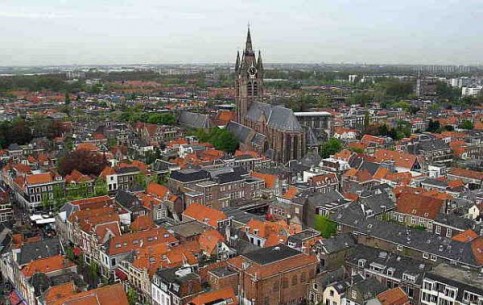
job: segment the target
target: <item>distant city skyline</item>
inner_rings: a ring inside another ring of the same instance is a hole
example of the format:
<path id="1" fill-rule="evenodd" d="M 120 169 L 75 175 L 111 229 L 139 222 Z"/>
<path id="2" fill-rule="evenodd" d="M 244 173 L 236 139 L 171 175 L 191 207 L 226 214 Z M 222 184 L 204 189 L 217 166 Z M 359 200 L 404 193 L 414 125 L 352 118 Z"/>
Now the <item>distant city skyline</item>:
<path id="1" fill-rule="evenodd" d="M 342 0 L 338 1 L 306 0 L 295 1 L 243 0 L 237 1 L 215 0 L 206 1 L 188 0 L 177 1 L 141 0 L 114 1 L 110 0 L 36 0 L 3 0 L 0 4 L 0 66 L 33 65 L 72 65 L 206 63 L 234 63 L 236 51 L 243 49 L 248 21 L 251 27 L 254 48 L 262 51 L 265 63 L 347 63 L 392 64 L 481 65 L 483 50 L 483 24 L 480 19 L 483 14 L 483 2 L 476 0 L 460 1 L 444 0 L 438 1 L 428 0 L 424 1 Z"/>

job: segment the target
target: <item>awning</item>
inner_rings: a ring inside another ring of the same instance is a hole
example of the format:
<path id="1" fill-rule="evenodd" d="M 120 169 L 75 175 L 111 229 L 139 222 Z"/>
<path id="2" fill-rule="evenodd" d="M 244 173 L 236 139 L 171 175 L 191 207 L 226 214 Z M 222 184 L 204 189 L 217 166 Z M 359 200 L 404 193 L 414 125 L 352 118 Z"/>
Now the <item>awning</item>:
<path id="1" fill-rule="evenodd" d="M 126 281 L 128 278 L 126 274 L 121 270 L 119 268 L 115 270 L 115 273 L 116 277 L 123 281 Z"/>

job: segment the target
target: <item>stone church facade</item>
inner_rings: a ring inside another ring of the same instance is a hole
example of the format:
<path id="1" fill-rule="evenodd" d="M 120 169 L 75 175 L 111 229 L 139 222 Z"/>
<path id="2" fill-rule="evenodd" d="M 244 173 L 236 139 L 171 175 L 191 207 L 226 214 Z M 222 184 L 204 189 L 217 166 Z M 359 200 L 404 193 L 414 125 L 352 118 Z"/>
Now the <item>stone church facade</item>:
<path id="1" fill-rule="evenodd" d="M 263 77 L 264 71 L 261 54 L 256 55 L 252 46 L 250 30 L 248 31 L 245 48 L 241 55 L 237 54 L 235 69 L 235 80 L 237 115 L 237 120 L 229 123 L 227 128 L 236 135 L 240 142 L 240 148 L 258 151 L 275 161 L 285 163 L 291 160 L 302 158 L 306 152 L 306 132 L 291 109 L 281 106 L 268 104 L 263 102 Z"/>

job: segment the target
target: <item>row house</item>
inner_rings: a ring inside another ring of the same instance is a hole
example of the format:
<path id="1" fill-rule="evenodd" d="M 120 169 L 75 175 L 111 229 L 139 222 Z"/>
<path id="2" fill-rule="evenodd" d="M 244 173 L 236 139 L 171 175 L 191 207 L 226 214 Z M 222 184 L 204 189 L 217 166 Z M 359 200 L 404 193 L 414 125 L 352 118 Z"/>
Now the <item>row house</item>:
<path id="1" fill-rule="evenodd" d="M 198 260 L 192 251 L 182 245 L 170 246 L 163 243 L 160 243 L 155 245 L 142 248 L 132 253 L 132 258 L 121 260 L 115 273 L 118 278 L 137 291 L 139 296 L 138 300 L 143 303 L 150 302 L 152 298 L 152 279 L 157 270 L 161 270 L 169 268 L 184 267 L 198 268 Z"/>
<path id="2" fill-rule="evenodd" d="M 184 193 L 186 206 L 196 202 L 219 209 L 228 207 L 233 201 L 246 201 L 256 199 L 261 197 L 264 184 L 263 180 L 249 176 L 245 169 L 239 168 L 228 168 L 208 171 L 206 170 L 182 170 L 172 172 L 168 182 L 168 187 L 172 190 L 183 191 Z"/>
<path id="3" fill-rule="evenodd" d="M 217 230 L 224 234 L 226 230 L 231 224 L 231 220 L 224 212 L 206 206 L 198 203 L 191 203 L 186 209 L 183 213 L 182 216 L 183 221 L 196 221 L 207 225 L 212 228 Z"/>
<path id="4" fill-rule="evenodd" d="M 65 190 L 65 181 L 59 173 L 49 172 L 33 174 L 22 177 L 22 176 L 15 178 L 14 190 L 16 200 L 26 209 L 32 212 L 38 209 L 42 206 L 42 202 L 52 200 L 54 199 L 54 194 L 64 194 Z"/>
<path id="5" fill-rule="evenodd" d="M 453 167 L 448 170 L 447 176 L 449 180 L 459 180 L 463 181 L 464 184 L 468 186 L 469 189 L 477 189 L 482 187 L 483 185 L 483 173 L 478 171 L 469 170 L 460 168 Z"/>
<path id="6" fill-rule="evenodd" d="M 445 304 L 461 305 L 465 304 L 470 305 L 479 305 L 483 304 L 483 283 L 480 273 L 459 268 L 446 264 L 440 264 L 434 268 L 431 272 L 426 273 L 424 277 L 422 291 L 420 298 L 420 303 L 424 305 Z"/>
<path id="7" fill-rule="evenodd" d="M 426 196 L 420 194 L 406 193 L 401 193 L 397 199 L 396 205 L 396 209 L 393 213 L 392 216 L 394 220 L 409 226 L 417 227 L 418 226 L 422 227 L 428 230 L 432 230 L 433 222 L 440 213 L 445 213 L 445 205 L 443 200 Z"/>
<path id="8" fill-rule="evenodd" d="M 388 289 L 399 287 L 403 289 L 413 304 L 419 304 L 420 292 L 422 285 L 424 274 L 432 268 L 431 264 L 426 263 L 407 257 L 402 256 L 397 253 L 392 253 L 361 245 L 356 245 L 349 256 L 346 260 L 346 266 L 352 275 L 358 274 L 365 278 L 371 277 L 376 279 Z"/>
<path id="9" fill-rule="evenodd" d="M 62 242 L 73 242 L 73 235 L 72 224 L 68 223 L 69 217 L 75 212 L 82 210 L 93 209 L 97 209 L 111 205 L 112 205 L 113 201 L 112 197 L 106 196 L 100 196 L 83 199 L 75 200 L 68 202 L 62 207 L 60 209 L 58 213 L 55 217 L 55 225 L 56 231 L 58 236 Z M 122 219 L 122 216 L 119 217 Z"/>
<path id="10" fill-rule="evenodd" d="M 0 187 L 0 223 L 4 223 L 9 221 L 13 219 L 14 216 L 13 209 L 11 201 L 10 194 L 4 190 Z"/>
<path id="11" fill-rule="evenodd" d="M 37 304 L 36 293 L 36 289 L 31 280 L 36 274 L 42 273 L 48 278 L 67 273 L 76 273 L 77 266 L 62 255 L 58 255 L 45 258 L 37 259 L 26 265 L 20 270 L 20 285 L 16 286 L 18 290 L 27 303 L 33 305 Z"/>
<path id="12" fill-rule="evenodd" d="M 112 238 L 121 235 L 121 222 L 119 214 L 117 210 L 110 206 L 94 209 L 88 209 L 77 211 L 71 214 L 67 221 L 67 234 L 70 238 L 69 241 L 81 249 L 84 254 L 84 258 L 87 263 L 94 261 L 100 263 L 101 261 L 100 251 L 102 246 Z"/>
<path id="13" fill-rule="evenodd" d="M 178 138 L 183 137 L 183 131 L 179 126 L 160 125 L 145 123 L 137 123 L 134 127 L 134 131 L 139 135 L 141 139 L 153 145 L 158 146 L 162 143 L 166 143 L 170 141 Z"/>
<path id="14" fill-rule="evenodd" d="M 155 305 L 172 305 L 170 304 L 184 305 L 194 298 L 198 294 L 202 292 L 202 285 L 200 276 L 195 271 L 192 267 L 181 267 L 177 268 L 172 268 L 159 270 L 154 274 L 151 287 L 152 291 L 152 304 Z"/>
<path id="15" fill-rule="evenodd" d="M 149 230 L 130 233 L 114 236 L 101 246 L 100 251 L 100 264 L 105 276 L 109 277 L 122 261 L 126 259 L 133 251 L 159 244 L 163 244 L 171 246 L 175 246 L 178 244 L 178 240 L 164 228 L 154 228 Z"/>
<path id="16" fill-rule="evenodd" d="M 399 252 L 403 255 L 433 263 L 445 262 L 457 265 L 465 266 L 470 269 L 480 269 L 483 265 L 483 238 L 479 237 L 468 242 L 464 242 L 436 235 L 430 232 L 404 226 L 365 215 L 364 211 L 357 205 L 350 205 L 346 208 L 341 210 L 331 218 L 338 224 L 337 232 L 352 232 L 356 238 L 358 243 L 372 247 L 376 247 L 389 252 Z"/>
<path id="17" fill-rule="evenodd" d="M 117 167 L 113 168 L 111 167 L 107 167 L 101 172 L 100 177 L 105 179 L 108 188 L 108 192 L 114 193 L 118 190 L 129 190 L 140 183 L 137 178 L 140 175 L 141 171 L 139 167 L 132 165 L 134 166 L 129 166 Z"/>

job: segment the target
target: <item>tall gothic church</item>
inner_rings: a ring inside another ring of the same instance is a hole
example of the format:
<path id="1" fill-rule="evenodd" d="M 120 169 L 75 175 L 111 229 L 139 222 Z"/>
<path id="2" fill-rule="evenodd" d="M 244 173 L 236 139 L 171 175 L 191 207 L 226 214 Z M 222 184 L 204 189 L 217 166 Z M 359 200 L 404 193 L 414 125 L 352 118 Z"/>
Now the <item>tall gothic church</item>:
<path id="1" fill-rule="evenodd" d="M 276 161 L 285 163 L 291 160 L 302 158 L 306 151 L 306 138 L 305 131 L 298 121 L 292 110 L 281 106 L 268 104 L 263 102 L 263 78 L 264 70 L 260 51 L 257 57 L 253 49 L 250 30 L 248 30 L 245 47 L 241 55 L 237 53 L 235 68 L 235 80 L 237 115 L 237 121 L 228 123 L 227 128 L 236 135 L 240 142 L 241 149 L 255 150 Z"/>

